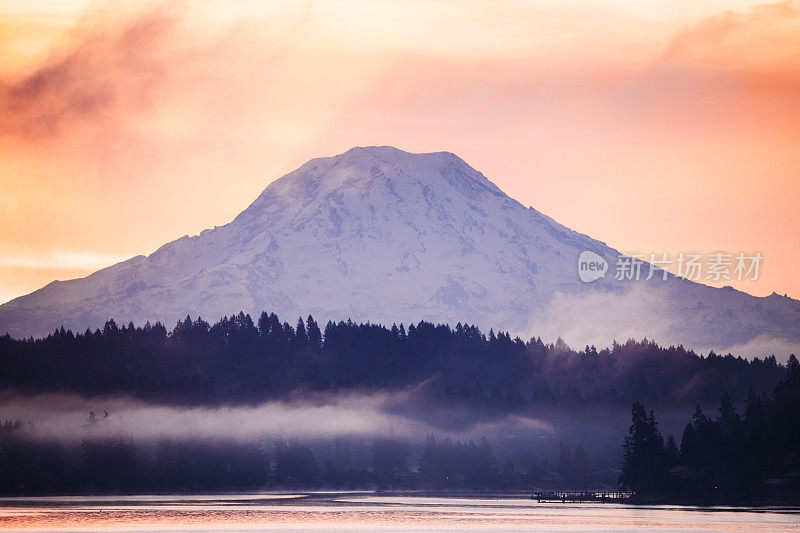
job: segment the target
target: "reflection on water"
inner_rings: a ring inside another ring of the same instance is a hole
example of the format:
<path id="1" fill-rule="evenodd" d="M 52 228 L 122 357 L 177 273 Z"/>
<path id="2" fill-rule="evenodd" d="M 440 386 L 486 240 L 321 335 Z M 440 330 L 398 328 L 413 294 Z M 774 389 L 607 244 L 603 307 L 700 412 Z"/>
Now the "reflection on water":
<path id="1" fill-rule="evenodd" d="M 386 496 L 367 493 L 306 493 L 203 496 L 173 496 L 13 498 L 0 498 L 0 528 L 11 530 L 40 531 L 239 531 L 243 530 L 276 531 L 296 530 L 311 531 L 501 531 L 681 531 L 800 531 L 800 509 L 695 508 L 670 506 L 635 507 L 610 504 L 571 504 L 541 503 L 523 498 Z"/>

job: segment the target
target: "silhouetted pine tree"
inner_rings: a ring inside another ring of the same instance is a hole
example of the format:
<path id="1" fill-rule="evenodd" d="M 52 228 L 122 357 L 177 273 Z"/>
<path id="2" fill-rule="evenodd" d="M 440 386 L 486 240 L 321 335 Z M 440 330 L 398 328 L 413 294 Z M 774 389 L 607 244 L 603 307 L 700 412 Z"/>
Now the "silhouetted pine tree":
<path id="1" fill-rule="evenodd" d="M 631 491 L 638 496 L 648 497 L 662 494 L 665 488 L 668 472 L 668 462 L 663 438 L 659 432 L 653 411 L 648 414 L 642 404 L 635 402 L 631 408 L 632 422 L 623 445 L 623 453 L 622 474 L 619 481 L 621 487 Z"/>

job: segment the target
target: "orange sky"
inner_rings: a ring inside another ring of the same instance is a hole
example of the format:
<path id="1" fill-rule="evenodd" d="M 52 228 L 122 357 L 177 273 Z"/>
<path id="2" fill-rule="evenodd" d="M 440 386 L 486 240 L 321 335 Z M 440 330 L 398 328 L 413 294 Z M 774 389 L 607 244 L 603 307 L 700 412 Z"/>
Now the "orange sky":
<path id="1" fill-rule="evenodd" d="M 743 1 L 483 1 L 459 0 L 271 2 L 219 1 L 171 3 L 0 0 L 0 303 L 57 279 L 76 277 L 133 255 L 151 252 L 169 240 L 227 222 L 248 205 L 269 182 L 315 156 L 336 154 L 356 145 L 392 145 L 414 152 L 452 150 L 511 195 L 565 224 L 626 252 L 761 252 L 765 257 L 760 281 L 729 283 L 759 296 L 775 291 L 800 299 L 800 238 L 800 2 L 762 3 Z"/>

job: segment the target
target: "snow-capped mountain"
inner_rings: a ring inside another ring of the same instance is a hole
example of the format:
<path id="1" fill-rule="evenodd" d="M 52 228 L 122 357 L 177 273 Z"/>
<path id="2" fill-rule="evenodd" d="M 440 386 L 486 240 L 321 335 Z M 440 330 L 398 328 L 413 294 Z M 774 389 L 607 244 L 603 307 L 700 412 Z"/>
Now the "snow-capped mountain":
<path id="1" fill-rule="evenodd" d="M 162 321 L 169 327 L 186 314 L 213 320 L 240 310 L 255 314 L 267 309 L 292 322 L 299 316 L 314 315 L 318 320 L 341 319 L 387 323 L 425 320 L 450 323 L 465 322 L 525 335 L 562 336 L 573 342 L 608 342 L 637 335 L 703 349 L 762 343 L 800 343 L 800 302 L 775 295 L 760 299 L 732 289 L 717 289 L 673 277 L 639 282 L 614 282 L 612 272 L 590 284 L 578 279 L 578 255 L 588 249 L 614 263 L 619 253 L 600 242 L 566 228 L 548 217 L 511 199 L 481 174 L 451 153 L 412 154 L 390 147 L 353 148 L 342 155 L 312 160 L 268 186 L 255 202 L 229 224 L 168 243 L 149 256 L 138 256 L 80 279 L 55 282 L 0 307 L 0 331 L 17 336 L 44 335 L 62 325 L 75 330 L 98 327 L 111 316 L 118 322 Z"/>

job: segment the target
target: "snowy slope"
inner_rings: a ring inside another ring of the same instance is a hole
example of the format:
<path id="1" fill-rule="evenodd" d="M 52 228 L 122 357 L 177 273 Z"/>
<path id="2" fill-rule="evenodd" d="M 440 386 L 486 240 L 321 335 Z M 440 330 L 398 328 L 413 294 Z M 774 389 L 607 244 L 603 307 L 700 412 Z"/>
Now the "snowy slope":
<path id="1" fill-rule="evenodd" d="M 539 212 L 518 203 L 452 153 L 411 154 L 389 147 L 355 148 L 335 157 L 315 159 L 271 184 L 248 209 L 227 225 L 167 244 L 148 257 L 139 256 L 77 280 L 54 282 L 37 291 L 0 306 L 0 330 L 17 335 L 42 335 L 62 325 L 78 330 L 100 325 L 111 316 L 119 322 L 163 321 L 168 327 L 187 314 L 212 320 L 242 309 L 253 314 L 270 309 L 289 322 L 310 313 L 319 319 L 348 319 L 386 323 L 425 320 L 454 323 L 467 322 L 523 334 L 563 335 L 576 342 L 630 335 L 647 336 L 704 348 L 743 344 L 756 338 L 800 342 L 800 302 L 780 297 L 757 298 L 729 289 L 716 289 L 677 279 L 634 284 L 602 280 L 586 285 L 577 278 L 577 258 L 582 250 L 592 250 L 613 262 L 618 253 L 597 241 L 563 227 Z"/>

